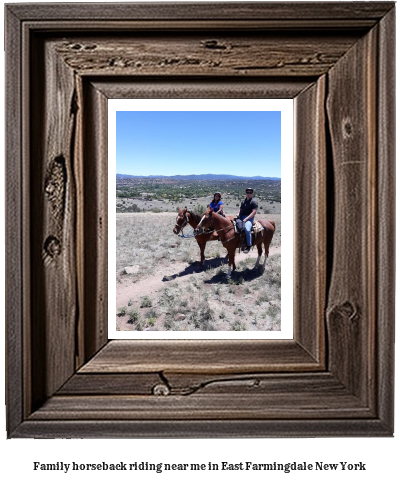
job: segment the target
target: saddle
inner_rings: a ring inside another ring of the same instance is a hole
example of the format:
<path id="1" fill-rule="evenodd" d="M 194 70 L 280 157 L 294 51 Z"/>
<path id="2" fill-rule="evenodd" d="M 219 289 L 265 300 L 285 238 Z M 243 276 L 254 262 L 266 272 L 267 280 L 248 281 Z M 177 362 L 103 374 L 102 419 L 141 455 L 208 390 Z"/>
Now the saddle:
<path id="1" fill-rule="evenodd" d="M 252 226 L 251 233 L 251 235 L 255 235 L 263 229 L 262 225 L 257 221 L 255 221 Z M 237 224 L 236 220 L 233 220 L 234 227 L 235 229 L 235 233 L 240 234 L 246 231 L 243 229 L 240 230 Z"/>
<path id="2" fill-rule="evenodd" d="M 262 226 L 258 221 L 254 221 L 251 230 L 251 239 L 252 245 L 254 245 L 255 239 L 258 233 L 263 230 Z M 246 245 L 245 229 L 240 230 L 237 225 L 235 220 L 233 220 L 234 227 L 236 235 L 240 235 L 240 245 Z"/>

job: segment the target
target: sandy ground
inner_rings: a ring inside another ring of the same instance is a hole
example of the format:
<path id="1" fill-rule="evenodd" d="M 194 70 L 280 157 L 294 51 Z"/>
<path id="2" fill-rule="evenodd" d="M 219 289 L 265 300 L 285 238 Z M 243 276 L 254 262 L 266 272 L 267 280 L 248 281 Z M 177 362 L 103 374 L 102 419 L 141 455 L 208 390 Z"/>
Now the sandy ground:
<path id="1" fill-rule="evenodd" d="M 204 261 L 203 269 L 199 270 L 198 266 L 198 262 L 192 264 L 171 262 L 169 265 L 163 266 L 152 270 L 145 279 L 134 282 L 128 278 L 116 283 L 116 309 L 123 307 L 133 295 L 137 298 L 144 296 L 153 296 L 168 283 L 174 280 L 179 283 L 186 281 L 193 274 L 205 272 L 207 268 L 217 266 L 227 262 L 227 254 L 225 258 L 218 258 L 208 259 Z M 252 249 L 247 255 L 242 252 L 236 254 L 235 260 L 236 264 L 250 257 L 257 258 L 257 249 Z M 269 257 L 273 255 L 281 253 L 281 247 L 276 248 L 270 248 Z M 212 242 L 207 245 L 217 244 L 217 242 Z M 261 259 L 261 264 L 263 263 L 264 253 Z"/>
<path id="2" fill-rule="evenodd" d="M 171 231 L 176 221 L 176 214 L 164 213 L 149 213 L 117 214 L 117 263 L 116 286 L 116 329 L 122 331 L 148 331 L 183 330 L 190 331 L 211 329 L 225 331 L 242 327 L 246 330 L 276 330 L 280 328 L 281 290 L 281 230 L 280 215 L 259 215 L 259 219 L 271 219 L 276 221 L 276 232 L 269 250 L 269 257 L 264 274 L 254 267 L 258 253 L 255 247 L 247 254 L 237 251 L 235 259 L 237 270 L 233 272 L 230 280 L 226 280 L 227 266 L 227 253 L 220 241 L 208 241 L 205 252 L 206 258 L 203 268 L 199 268 L 200 251 L 194 238 L 180 239 Z M 213 309 L 213 315 L 207 314 L 206 309 Z M 264 253 L 259 262 L 263 265 Z M 142 299 L 148 303 L 145 307 Z M 190 226 L 185 233 L 192 230 Z"/>

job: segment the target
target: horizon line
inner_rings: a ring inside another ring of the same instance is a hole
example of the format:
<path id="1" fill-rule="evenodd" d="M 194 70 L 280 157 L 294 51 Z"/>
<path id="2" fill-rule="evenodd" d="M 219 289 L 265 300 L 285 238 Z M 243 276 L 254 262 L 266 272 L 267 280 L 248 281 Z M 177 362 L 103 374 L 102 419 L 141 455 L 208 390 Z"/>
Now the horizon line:
<path id="1" fill-rule="evenodd" d="M 154 175 L 153 174 L 149 175 L 135 174 L 136 175 L 130 174 L 117 172 L 116 175 L 121 175 L 135 177 L 165 177 L 188 176 L 200 176 L 204 175 L 221 176 L 229 176 L 243 178 L 251 178 L 255 177 L 268 178 L 276 178 L 281 179 L 281 176 L 267 176 L 255 175 L 251 176 L 247 175 L 244 176 L 232 174 L 224 174 L 204 173 L 198 174 L 194 173 L 188 174 L 180 174 L 166 175 L 162 174 Z"/>

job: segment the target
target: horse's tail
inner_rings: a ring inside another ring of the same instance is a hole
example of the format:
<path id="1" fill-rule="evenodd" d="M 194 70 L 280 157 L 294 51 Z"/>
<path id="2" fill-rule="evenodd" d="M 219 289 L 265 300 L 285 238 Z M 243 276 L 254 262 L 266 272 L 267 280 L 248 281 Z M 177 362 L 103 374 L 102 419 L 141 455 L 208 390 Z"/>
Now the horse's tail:
<path id="1" fill-rule="evenodd" d="M 276 229 L 276 225 L 274 221 L 268 220 L 264 221 L 260 221 L 261 224 L 263 228 L 262 233 L 264 229 L 265 231 L 266 229 L 266 233 L 268 233 L 270 232 L 273 237 L 274 234 Z M 271 224 L 273 228 L 271 230 L 269 223 Z"/>

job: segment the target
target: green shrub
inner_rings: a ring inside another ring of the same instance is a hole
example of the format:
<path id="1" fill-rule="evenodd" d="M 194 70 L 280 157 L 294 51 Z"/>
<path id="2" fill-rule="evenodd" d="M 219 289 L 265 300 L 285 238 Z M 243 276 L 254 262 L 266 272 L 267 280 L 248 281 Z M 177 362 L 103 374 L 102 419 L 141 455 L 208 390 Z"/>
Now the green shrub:
<path id="1" fill-rule="evenodd" d="M 155 322 L 156 322 L 156 318 L 155 317 L 151 317 L 149 318 L 148 319 L 148 325 L 150 326 L 154 326 Z"/>
<path id="2" fill-rule="evenodd" d="M 195 205 L 197 206 L 194 206 L 193 211 L 198 214 L 200 215 L 204 213 L 206 210 L 206 209 L 203 205 L 199 204 Z"/>
<path id="3" fill-rule="evenodd" d="M 135 323 L 139 321 L 139 314 L 138 310 L 134 309 L 133 309 L 129 311 L 129 318 L 128 322 L 131 323 Z"/>
<path id="4" fill-rule="evenodd" d="M 218 268 L 216 274 L 217 275 L 222 275 L 224 276 L 226 274 L 227 270 L 227 266 L 223 264 L 223 265 Z"/>
<path id="5" fill-rule="evenodd" d="M 157 312 L 153 309 L 150 310 L 145 313 L 145 317 L 149 319 L 152 318 L 156 319 L 158 316 Z"/>
<path id="6" fill-rule="evenodd" d="M 151 299 L 147 296 L 143 296 L 141 301 L 140 308 L 147 308 L 152 307 L 152 303 Z"/>
<path id="7" fill-rule="evenodd" d="M 269 300 L 269 298 L 266 293 L 264 293 L 259 296 L 260 297 L 256 300 L 255 304 L 259 306 L 260 305 L 264 302 L 268 302 Z"/>
<path id="8" fill-rule="evenodd" d="M 124 207 L 119 206 L 116 208 L 116 212 L 119 213 L 136 213 L 141 211 L 139 207 L 135 204 L 131 204 L 133 205 L 127 205 Z"/>
<path id="9" fill-rule="evenodd" d="M 238 320 L 236 320 L 231 326 L 232 331 L 245 331 L 246 327 L 245 328 L 245 324 L 243 324 Z"/>
<path id="10" fill-rule="evenodd" d="M 270 317 L 275 318 L 277 316 L 278 312 L 278 308 L 275 306 L 269 306 L 269 307 L 266 312 Z"/>
<path id="11" fill-rule="evenodd" d="M 127 309 L 127 307 L 122 307 L 118 309 L 118 313 L 117 316 L 121 317 L 126 315 Z"/>
<path id="12" fill-rule="evenodd" d="M 193 322 L 196 329 L 200 329 L 204 331 L 210 330 L 214 330 L 213 322 L 215 313 L 214 312 L 209 305 L 209 304 L 205 296 L 201 301 L 197 307 L 193 311 L 191 314 L 190 319 Z"/>

